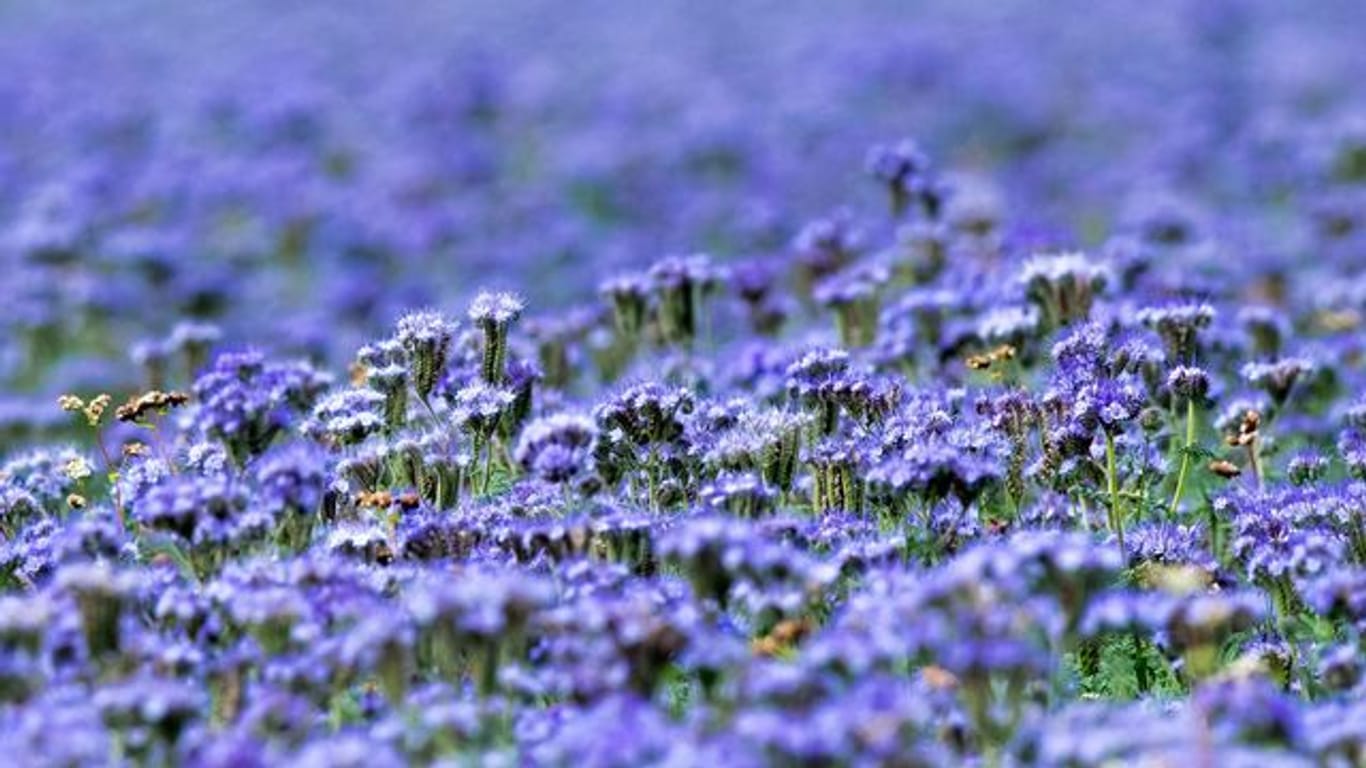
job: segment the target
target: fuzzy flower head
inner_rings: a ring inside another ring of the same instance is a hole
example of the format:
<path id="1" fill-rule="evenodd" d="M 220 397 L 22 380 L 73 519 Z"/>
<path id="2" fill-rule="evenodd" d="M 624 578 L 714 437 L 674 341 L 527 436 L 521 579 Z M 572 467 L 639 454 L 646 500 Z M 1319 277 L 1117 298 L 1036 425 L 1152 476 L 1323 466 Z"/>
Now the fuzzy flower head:
<path id="1" fill-rule="evenodd" d="M 668 443 L 679 439 L 684 435 L 686 418 L 692 413 L 696 404 L 694 395 L 686 389 L 670 387 L 656 382 L 643 382 L 626 388 L 594 410 L 594 416 L 605 432 L 619 432 L 625 440 L 640 446 Z"/>
<path id="2" fill-rule="evenodd" d="M 863 347 L 871 345 L 876 337 L 878 327 L 879 294 L 890 278 L 890 273 L 885 267 L 875 264 L 865 264 L 852 267 L 823 280 L 816 286 L 813 296 L 818 303 L 833 310 L 842 345 L 853 347 Z"/>
<path id="3" fill-rule="evenodd" d="M 749 470 L 758 471 L 768 484 L 785 491 L 792 488 L 798 463 L 802 436 L 812 420 L 807 414 L 773 410 L 755 412 L 743 412 L 734 425 L 717 436 L 709 447 L 706 458 L 708 462 L 723 469 L 734 471 Z"/>
<path id="4" fill-rule="evenodd" d="M 829 216 L 817 219 L 806 224 L 793 239 L 792 248 L 796 259 L 801 265 L 808 284 L 838 271 L 853 262 L 866 246 L 866 235 L 857 225 L 852 213 L 846 209 L 842 209 Z"/>
<path id="5" fill-rule="evenodd" d="M 786 386 L 789 397 L 813 413 L 819 415 L 819 428 L 823 434 L 832 434 L 838 426 L 839 404 L 836 394 L 850 379 L 850 358 L 846 351 L 835 349 L 816 349 L 807 353 L 786 368 Z"/>
<path id="6" fill-rule="evenodd" d="M 1098 324 L 1087 323 L 1070 331 L 1051 348 L 1051 355 L 1056 364 L 1054 379 L 1055 388 L 1064 391 L 1074 391 L 1095 382 L 1107 373 L 1104 356 L 1108 346 L 1108 336 Z"/>
<path id="7" fill-rule="evenodd" d="M 487 325 L 508 326 L 519 318 L 525 309 L 524 301 L 512 293 L 483 291 L 477 295 L 468 309 L 468 317 L 470 321 L 482 327 Z"/>
<path id="8" fill-rule="evenodd" d="M 989 309 L 982 313 L 976 322 L 976 334 L 989 343 L 1007 343 L 1019 345 L 1036 334 L 1040 325 L 1040 315 L 1037 307 L 1032 305 L 1008 305 Z"/>
<path id="9" fill-rule="evenodd" d="M 1308 486 L 1320 480 L 1327 473 L 1329 466 L 1328 459 L 1318 452 L 1311 450 L 1304 450 L 1292 457 L 1287 465 L 1287 475 L 1291 482 L 1300 486 Z"/>
<path id="10" fill-rule="evenodd" d="M 886 184 L 906 188 L 929 169 L 930 162 L 928 157 L 913 140 L 904 139 L 893 144 L 878 144 L 870 148 L 865 159 L 865 169 L 870 176 Z"/>

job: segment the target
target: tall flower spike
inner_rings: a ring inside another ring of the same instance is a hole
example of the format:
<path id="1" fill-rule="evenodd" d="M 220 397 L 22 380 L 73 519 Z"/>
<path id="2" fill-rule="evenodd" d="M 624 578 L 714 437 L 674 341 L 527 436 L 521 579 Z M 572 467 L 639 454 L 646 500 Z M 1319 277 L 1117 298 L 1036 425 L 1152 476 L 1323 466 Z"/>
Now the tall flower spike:
<path id="1" fill-rule="evenodd" d="M 704 297 L 716 284 L 716 274 L 708 256 L 699 254 L 685 257 L 667 257 L 651 267 L 649 274 L 658 302 L 658 316 L 660 331 L 665 342 L 689 346 L 697 336 Z"/>
<path id="2" fill-rule="evenodd" d="M 407 368 L 401 364 L 393 363 L 370 371 L 366 380 L 370 387 L 385 396 L 383 410 L 386 427 L 389 431 L 397 431 L 406 422 L 408 413 L 408 383 L 409 373 Z"/>
<path id="3" fill-rule="evenodd" d="M 1087 318 L 1095 298 L 1111 282 L 1110 270 L 1078 252 L 1034 256 L 1025 263 L 1020 279 L 1028 299 L 1039 307 L 1048 328 L 1063 327 Z"/>
<path id="4" fill-rule="evenodd" d="M 823 348 L 810 351 L 787 367 L 787 390 L 790 397 L 805 407 L 818 417 L 819 434 L 826 435 L 833 434 L 838 426 L 839 414 L 839 404 L 834 395 L 837 385 L 844 381 L 848 374 L 850 365 L 848 353 L 841 350 Z"/>
<path id="5" fill-rule="evenodd" d="M 886 186 L 892 202 L 892 217 L 900 218 L 930 182 L 930 161 L 915 142 L 909 138 L 895 143 L 879 143 L 868 150 L 863 165 L 869 175 Z M 926 212 L 934 219 L 927 205 Z"/>
<path id="6" fill-rule="evenodd" d="M 207 364 L 212 347 L 221 341 L 223 334 L 219 326 L 207 323 L 183 322 L 176 325 L 165 345 L 167 350 L 181 353 L 187 374 L 192 378 Z"/>
<path id="7" fill-rule="evenodd" d="M 648 318 L 650 284 L 646 277 L 636 274 L 626 274 L 609 279 L 600 284 L 599 293 L 611 303 L 615 327 L 623 339 L 635 340 L 642 331 Z"/>
<path id="8" fill-rule="evenodd" d="M 879 293 L 890 277 L 888 270 L 878 265 L 860 265 L 822 281 L 816 288 L 814 297 L 818 303 L 834 311 L 841 342 L 844 346 L 853 348 L 870 346 L 876 339 L 878 327 Z"/>
<path id="9" fill-rule="evenodd" d="M 1216 315 L 1214 308 L 1207 303 L 1187 303 L 1160 307 L 1152 307 L 1141 310 L 1136 318 L 1146 326 L 1156 331 L 1163 340 L 1168 355 L 1175 361 L 1194 361 L 1199 333 L 1210 326 Z"/>
<path id="10" fill-rule="evenodd" d="M 1285 404 L 1299 381 L 1307 377 L 1316 370 L 1313 361 L 1297 357 L 1288 357 L 1271 362 L 1247 362 L 1240 371 L 1241 375 L 1249 384 L 1260 388 L 1268 394 L 1277 408 Z"/>
<path id="11" fill-rule="evenodd" d="M 418 311 L 406 315 L 399 320 L 396 337 L 408 356 L 408 362 L 414 389 L 420 399 L 425 403 L 435 387 L 446 367 L 450 344 L 456 325 L 443 314 L 435 311 Z"/>
<path id="12" fill-rule="evenodd" d="M 520 317 L 525 307 L 521 299 L 509 293 L 481 292 L 473 301 L 468 312 L 468 318 L 480 328 L 484 336 L 484 348 L 481 369 L 482 378 L 488 385 L 500 385 L 506 376 L 507 339 L 509 326 Z"/>
<path id="13" fill-rule="evenodd" d="M 855 224 L 852 213 L 846 209 L 842 209 L 829 216 L 811 221 L 802 228 L 792 241 L 793 256 L 799 265 L 799 295 L 804 295 L 815 282 L 837 272 L 855 261 L 865 247 L 864 234 Z"/>

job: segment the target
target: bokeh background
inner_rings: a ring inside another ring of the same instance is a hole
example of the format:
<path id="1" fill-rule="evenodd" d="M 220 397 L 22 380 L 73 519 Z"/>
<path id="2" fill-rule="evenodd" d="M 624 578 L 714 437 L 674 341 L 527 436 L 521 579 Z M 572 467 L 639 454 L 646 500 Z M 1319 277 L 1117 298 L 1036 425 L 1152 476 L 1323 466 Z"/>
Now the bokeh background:
<path id="1" fill-rule="evenodd" d="M 1004 208 L 1008 238 L 1021 245 L 1091 246 L 1116 225 L 1171 220 L 1217 229 L 1228 254 L 1308 270 L 1315 206 L 1351 208 L 1323 178 L 1363 173 L 1366 165 L 1364 6 L 1359 1 L 1155 0 L 1148 2 L 965 0 L 888 1 L 756 0 L 361 2 L 11 2 L 0 5 L 0 372 L 5 413 L 27 413 L 60 391 L 136 385 L 139 366 L 186 321 L 212 322 L 225 340 L 337 362 L 413 305 L 459 308 L 480 285 L 515 289 L 545 312 L 593 299 L 595 279 L 671 252 L 708 251 L 721 261 L 782 252 L 807 223 L 831 215 L 871 230 L 888 227 L 881 190 L 864 173 L 863 156 L 871 143 L 913 136 L 953 178 L 960 203 Z"/>

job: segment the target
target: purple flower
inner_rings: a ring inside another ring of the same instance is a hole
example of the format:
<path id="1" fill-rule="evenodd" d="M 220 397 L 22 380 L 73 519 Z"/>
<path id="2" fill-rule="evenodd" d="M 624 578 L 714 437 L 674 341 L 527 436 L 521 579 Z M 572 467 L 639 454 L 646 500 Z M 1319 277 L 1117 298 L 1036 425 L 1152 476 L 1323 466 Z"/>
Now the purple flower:
<path id="1" fill-rule="evenodd" d="M 1208 373 L 1200 368 L 1189 366 L 1178 366 L 1171 369 L 1168 374 L 1166 383 L 1168 388 L 1176 395 L 1184 400 L 1193 400 L 1198 403 L 1203 401 L 1210 389 L 1210 378 Z"/>
<path id="2" fill-rule="evenodd" d="M 264 451 L 277 436 L 284 433 L 296 420 L 300 412 L 309 409 L 331 379 L 302 364 L 268 363 L 260 352 L 221 354 L 194 384 L 194 393 L 199 405 L 195 417 L 198 427 L 211 436 L 224 442 L 235 460 L 240 464 Z"/>
<path id="3" fill-rule="evenodd" d="M 340 447 L 358 444 L 382 430 L 386 423 L 382 414 L 386 401 L 386 396 L 372 389 L 364 388 L 349 388 L 326 396 L 315 407 L 309 420 L 303 424 L 301 430 L 303 434 L 326 445 Z"/>
<path id="4" fill-rule="evenodd" d="M 1211 325 L 1216 316 L 1216 311 L 1211 305 L 1201 302 L 1171 304 L 1157 307 L 1149 307 L 1139 311 L 1136 318 L 1139 322 L 1157 332 L 1162 339 L 1171 360 L 1190 362 L 1195 359 L 1199 334 Z"/>
<path id="5" fill-rule="evenodd" d="M 1312 374 L 1316 368 L 1313 362 L 1303 358 L 1292 357 L 1279 359 L 1273 362 L 1251 362 L 1244 364 L 1240 370 L 1241 377 L 1250 385 L 1262 389 L 1271 399 L 1275 406 L 1280 407 L 1288 400 L 1297 382 Z"/>
<path id="6" fill-rule="evenodd" d="M 598 437 L 598 429 L 594 420 L 586 416 L 569 413 L 559 413 L 533 421 L 523 430 L 512 457 L 522 468 L 547 482 L 556 484 L 569 482 L 574 478 L 592 471 L 594 453 Z"/>

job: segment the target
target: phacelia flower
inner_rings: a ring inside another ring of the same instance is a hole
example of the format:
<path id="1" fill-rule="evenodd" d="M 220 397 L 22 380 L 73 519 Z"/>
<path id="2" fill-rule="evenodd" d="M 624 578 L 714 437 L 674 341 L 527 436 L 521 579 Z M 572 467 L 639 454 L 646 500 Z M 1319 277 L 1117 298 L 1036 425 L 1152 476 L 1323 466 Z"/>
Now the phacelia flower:
<path id="1" fill-rule="evenodd" d="M 420 311 L 407 314 L 399 320 L 395 337 L 407 354 L 414 389 L 420 399 L 425 400 L 429 397 L 445 370 L 452 338 L 456 328 L 455 323 L 438 311 Z"/>

